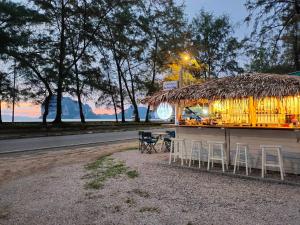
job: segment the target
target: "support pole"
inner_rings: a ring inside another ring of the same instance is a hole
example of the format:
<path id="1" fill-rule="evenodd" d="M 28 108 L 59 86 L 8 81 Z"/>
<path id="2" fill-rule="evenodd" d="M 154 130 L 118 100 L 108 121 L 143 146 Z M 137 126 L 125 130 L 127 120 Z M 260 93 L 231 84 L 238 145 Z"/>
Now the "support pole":
<path id="1" fill-rule="evenodd" d="M 252 126 L 256 126 L 256 102 L 253 97 L 249 97 L 249 110 L 250 122 Z"/>

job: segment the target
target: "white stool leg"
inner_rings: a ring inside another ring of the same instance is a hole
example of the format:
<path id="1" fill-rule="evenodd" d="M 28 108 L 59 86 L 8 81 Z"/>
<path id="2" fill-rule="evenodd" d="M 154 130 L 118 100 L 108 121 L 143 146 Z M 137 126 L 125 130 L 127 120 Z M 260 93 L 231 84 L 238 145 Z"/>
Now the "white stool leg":
<path id="1" fill-rule="evenodd" d="M 278 155 L 279 164 L 280 168 L 281 180 L 284 180 L 284 177 L 283 164 L 282 156 L 280 148 L 277 149 Z"/>
<path id="2" fill-rule="evenodd" d="M 193 152 L 193 141 L 191 144 L 190 158 L 189 163 L 189 167 L 191 167 L 191 164 Z"/>
<path id="3" fill-rule="evenodd" d="M 201 143 L 199 148 L 198 151 L 198 158 L 199 168 L 201 168 L 201 153 L 202 147 L 202 143 Z"/>
<path id="4" fill-rule="evenodd" d="M 225 144 L 223 145 L 225 160 L 226 170 L 229 170 L 229 165 L 228 164 L 229 162 L 227 157 L 226 148 Z"/>
<path id="5" fill-rule="evenodd" d="M 188 156 L 189 158 L 188 153 L 186 146 L 186 142 L 184 140 L 183 145 L 183 147 L 185 155 L 185 161 L 187 165 L 189 161 Z"/>
<path id="6" fill-rule="evenodd" d="M 210 162 L 211 148 L 211 144 L 209 144 L 208 149 L 208 161 L 207 170 L 210 170 Z"/>
<path id="7" fill-rule="evenodd" d="M 221 145 L 221 156 L 222 164 L 222 168 L 223 174 L 225 172 L 224 165 L 224 154 L 223 145 Z"/>
<path id="8" fill-rule="evenodd" d="M 178 154 L 178 143 L 176 140 L 174 143 L 174 158 L 173 162 L 177 162 L 176 161 Z"/>
<path id="9" fill-rule="evenodd" d="M 265 152 L 263 147 L 262 149 L 262 166 L 261 171 L 262 169 L 261 173 L 261 177 L 264 178 L 265 172 L 264 173 L 265 165 Z"/>
<path id="10" fill-rule="evenodd" d="M 237 169 L 239 172 L 240 163 L 240 159 L 241 151 L 239 146 L 238 157 Z"/>
<path id="11" fill-rule="evenodd" d="M 246 169 L 246 174 L 248 177 L 248 157 L 247 153 L 247 149 L 246 145 L 244 151 L 245 155 L 245 159 Z"/>
<path id="12" fill-rule="evenodd" d="M 236 172 L 237 162 L 239 149 L 238 145 L 237 145 L 235 157 L 234 165 L 234 169 L 233 173 L 235 174 Z"/>
<path id="13" fill-rule="evenodd" d="M 211 144 L 211 168 L 215 167 L 214 166 L 214 159 L 213 161 L 214 155 L 214 144 Z"/>
<path id="14" fill-rule="evenodd" d="M 229 170 L 229 167 L 228 163 L 229 163 L 227 158 L 225 150 L 224 151 L 225 157 L 225 161 L 226 169 Z"/>
<path id="15" fill-rule="evenodd" d="M 180 152 L 181 157 L 180 155 L 181 158 L 181 165 L 182 167 L 184 163 L 183 160 L 183 147 L 182 142 L 180 142 L 179 146 L 180 148 L 179 150 Z"/>
<path id="16" fill-rule="evenodd" d="M 247 153 L 246 151 L 247 157 L 247 158 L 248 166 L 247 164 L 248 170 L 249 172 L 247 173 L 251 173 L 251 162 L 249 156 L 249 147 L 247 144 L 246 149 Z"/>
<path id="17" fill-rule="evenodd" d="M 169 164 L 171 164 L 172 158 L 172 153 L 174 145 L 174 141 L 171 141 L 171 147 L 169 157 Z"/>

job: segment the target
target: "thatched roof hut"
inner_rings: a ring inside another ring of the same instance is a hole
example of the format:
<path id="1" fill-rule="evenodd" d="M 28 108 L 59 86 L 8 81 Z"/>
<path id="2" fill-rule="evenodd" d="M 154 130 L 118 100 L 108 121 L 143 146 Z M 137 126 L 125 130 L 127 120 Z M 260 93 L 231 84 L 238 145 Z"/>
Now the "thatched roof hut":
<path id="1" fill-rule="evenodd" d="M 162 91 L 144 99 L 142 103 L 147 103 L 151 105 L 156 105 L 163 102 L 177 103 L 183 101 L 189 101 L 202 99 L 209 100 L 213 100 L 235 98 L 235 99 L 240 98 L 254 97 L 256 99 L 267 97 L 275 97 L 296 96 L 300 95 L 300 77 L 288 75 L 268 74 L 257 73 L 253 74 L 248 73 L 237 76 L 233 76 L 210 80 L 204 83 L 191 85 L 181 88 L 168 91 Z"/>

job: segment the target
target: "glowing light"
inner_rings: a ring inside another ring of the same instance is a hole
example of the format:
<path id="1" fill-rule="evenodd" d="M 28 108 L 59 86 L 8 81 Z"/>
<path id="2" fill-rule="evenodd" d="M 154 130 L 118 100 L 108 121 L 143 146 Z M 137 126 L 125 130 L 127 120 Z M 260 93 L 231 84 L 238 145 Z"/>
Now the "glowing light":
<path id="1" fill-rule="evenodd" d="M 218 110 L 221 110 L 222 108 L 222 104 L 218 101 L 217 100 L 214 104 L 214 108 Z"/>
<path id="2" fill-rule="evenodd" d="M 191 56 L 186 52 L 185 52 L 181 54 L 181 59 L 186 62 L 187 62 L 191 60 Z"/>
<path id="3" fill-rule="evenodd" d="M 204 115 L 208 115 L 208 109 L 206 108 L 205 107 L 202 111 L 202 112 Z"/>
<path id="4" fill-rule="evenodd" d="M 157 114 L 159 118 L 163 120 L 167 120 L 170 119 L 173 113 L 173 109 L 171 105 L 167 103 L 161 103 L 158 107 L 156 111 Z"/>

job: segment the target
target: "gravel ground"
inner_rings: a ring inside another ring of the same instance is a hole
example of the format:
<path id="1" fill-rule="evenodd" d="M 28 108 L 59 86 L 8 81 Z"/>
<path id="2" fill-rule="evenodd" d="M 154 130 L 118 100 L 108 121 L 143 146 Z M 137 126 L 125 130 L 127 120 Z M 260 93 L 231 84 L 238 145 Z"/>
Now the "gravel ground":
<path id="1" fill-rule="evenodd" d="M 160 162 L 167 159 L 167 154 L 140 154 L 136 151 L 114 153 L 113 157 L 126 162 L 127 166 L 138 171 L 139 177 L 132 179 L 124 175 L 107 181 L 102 189 L 98 190 L 84 189 L 86 179 L 82 179 L 87 172 L 84 168 L 84 163 L 56 167 L 42 173 L 19 178 L 3 185 L 0 188 L 0 224 L 52 225 L 57 224 L 61 225 L 116 224 L 128 225 L 143 224 L 164 224 L 169 225 L 178 224 L 182 225 L 195 224 L 277 224 L 300 224 L 300 188 L 293 186 L 274 184 L 223 176 L 216 174 L 181 169 L 163 166 Z"/>

